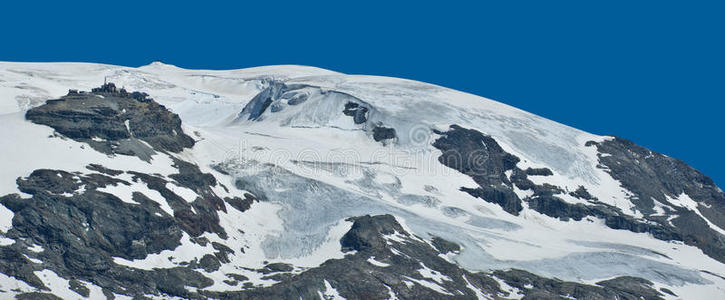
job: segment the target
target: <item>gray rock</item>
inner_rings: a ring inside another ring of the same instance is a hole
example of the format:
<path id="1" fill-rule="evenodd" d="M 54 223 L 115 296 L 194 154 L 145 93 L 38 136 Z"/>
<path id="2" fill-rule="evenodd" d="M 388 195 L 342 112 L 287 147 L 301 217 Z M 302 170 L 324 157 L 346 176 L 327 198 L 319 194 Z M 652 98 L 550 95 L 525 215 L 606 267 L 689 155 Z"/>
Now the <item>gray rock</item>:
<path id="1" fill-rule="evenodd" d="M 122 90 L 118 90 L 110 83 L 89 93 L 71 93 L 59 99 L 49 100 L 43 105 L 31 109 L 26 112 L 26 118 L 35 123 L 49 126 L 53 128 L 59 133 L 74 140 L 87 143 L 95 149 L 108 154 L 136 155 L 148 161 L 153 151 L 179 152 L 194 145 L 194 140 L 183 132 L 180 118 L 155 101 L 139 96 L 141 94 L 129 94 Z M 139 141 L 143 141 L 152 146 L 152 150 Z"/>
<path id="2" fill-rule="evenodd" d="M 264 273 L 281 272 L 289 272 L 293 270 L 294 268 L 292 265 L 284 263 L 272 263 L 267 265 L 266 265 L 264 269 L 263 270 Z"/>
<path id="3" fill-rule="evenodd" d="M 573 192 L 568 193 L 572 196 L 580 199 L 591 200 L 595 201 L 599 199 L 593 196 L 587 191 L 585 187 L 581 186 L 580 186 Z"/>
<path id="4" fill-rule="evenodd" d="M 219 269 L 221 267 L 221 263 L 217 257 L 213 255 L 209 254 L 208 254 L 204 256 L 199 260 L 199 267 L 205 271 L 210 273 L 215 271 Z"/>
<path id="5" fill-rule="evenodd" d="M 697 213 L 670 203 L 667 198 L 677 198 L 684 193 L 698 203 L 697 209 L 713 223 L 721 228 L 725 227 L 725 195 L 710 178 L 681 161 L 644 148 L 622 138 L 615 138 L 600 143 L 588 142 L 588 146 L 596 147 L 599 153 L 604 154 L 599 156 L 600 165 L 615 179 L 621 182 L 624 187 L 635 195 L 631 200 L 645 215 L 654 214 L 654 200 L 669 206 L 675 211 L 668 210 L 665 216 L 654 217 L 648 216 L 648 220 L 669 228 L 679 236 L 678 240 L 702 249 L 705 254 L 721 262 L 725 262 L 725 236 L 713 230 Z M 667 221 L 670 216 L 675 217 L 671 222 L 674 228 Z"/>
<path id="6" fill-rule="evenodd" d="M 431 242 L 438 252 L 445 254 L 451 252 L 458 252 L 460 251 L 460 247 L 458 244 L 451 242 L 439 237 L 434 237 Z"/>
<path id="7" fill-rule="evenodd" d="M 86 298 L 90 297 L 90 289 L 89 289 L 83 284 L 80 281 L 76 280 L 70 280 L 69 283 L 69 289 Z"/>
<path id="8" fill-rule="evenodd" d="M 358 103 L 353 102 L 349 102 L 345 104 L 343 112 L 345 115 L 353 117 L 354 124 L 361 124 L 366 123 L 367 119 L 368 107 L 362 106 Z"/>
<path id="9" fill-rule="evenodd" d="M 480 186 L 474 189 L 466 188 L 461 189 L 486 201 L 499 204 L 509 213 L 516 215 L 522 210 L 521 201 L 511 188 L 511 181 L 506 177 L 505 172 L 514 169 L 520 158 L 504 151 L 494 139 L 477 131 L 466 129 L 456 125 L 451 125 L 449 131 L 443 132 L 435 131 L 441 136 L 432 145 L 443 152 L 438 159 L 442 164 L 469 176 Z"/>
<path id="10" fill-rule="evenodd" d="M 373 128 L 373 138 L 374 140 L 379 142 L 380 141 L 386 140 L 393 139 L 397 137 L 396 134 L 395 129 L 382 126 L 378 125 Z"/>
<path id="11" fill-rule="evenodd" d="M 16 300 L 63 300 L 63 299 L 59 297 L 52 294 L 37 292 L 33 292 L 31 293 L 23 293 L 16 296 Z"/>
<path id="12" fill-rule="evenodd" d="M 548 176 L 553 173 L 548 169 L 532 169 L 522 170 L 516 167 L 519 158 L 504 151 L 494 139 L 477 131 L 452 125 L 449 131 L 436 133 L 442 136 L 432 144 L 444 153 L 438 158 L 441 163 L 471 177 L 479 186 L 475 188 L 462 187 L 461 190 L 486 201 L 498 204 L 506 211 L 516 216 L 522 208 L 521 201 L 527 202 L 530 208 L 548 216 L 565 220 L 581 220 L 589 216 L 603 219 L 607 227 L 641 233 L 649 233 L 661 240 L 677 240 L 696 246 L 715 259 L 725 261 L 725 237 L 712 230 L 696 213 L 683 208 L 677 208 L 670 224 L 667 216 L 636 219 L 613 206 L 602 203 L 582 187 L 569 194 L 575 197 L 588 200 L 589 204 L 571 204 L 556 196 L 566 192 L 559 187 L 548 184 L 536 185 L 527 176 Z M 713 222 L 725 220 L 720 212 L 724 210 L 725 196 L 708 178 L 679 161 L 645 149 L 619 138 L 602 143 L 588 142 L 586 146 L 596 146 L 601 154 L 600 161 L 606 170 L 637 196 L 631 200 L 645 213 L 651 212 L 654 198 L 668 205 L 665 194 L 675 198 L 684 192 L 705 204 L 698 207 L 704 213 L 709 212 L 709 217 Z M 533 195 L 521 200 L 513 191 L 514 184 L 519 189 L 533 191 Z M 506 171 L 513 171 L 507 179 Z"/>

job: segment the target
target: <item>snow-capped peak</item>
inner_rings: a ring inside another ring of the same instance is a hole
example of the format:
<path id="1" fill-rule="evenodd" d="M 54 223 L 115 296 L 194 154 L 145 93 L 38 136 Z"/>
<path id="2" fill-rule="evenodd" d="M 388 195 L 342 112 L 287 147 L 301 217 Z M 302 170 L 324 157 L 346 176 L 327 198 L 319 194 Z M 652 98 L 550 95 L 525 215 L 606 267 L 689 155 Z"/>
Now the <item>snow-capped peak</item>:
<path id="1" fill-rule="evenodd" d="M 416 81 L 376 76 L 348 75 L 306 66 L 271 66 L 232 70 L 191 70 L 157 62 L 138 68 L 79 63 L 0 63 L 0 140 L 6 141 L 0 152 L 5 161 L 0 179 L 0 250 L 14 252 L 23 268 L 5 268 L 0 258 L 0 297 L 32 292 L 42 282 L 55 294 L 108 292 L 128 296 L 224 297 L 255 294 L 272 297 L 354 296 L 353 291 L 375 296 L 404 298 L 538 295 L 618 297 L 631 294 L 694 298 L 723 295 L 725 269 L 721 229 L 725 227 L 723 193 L 708 178 L 683 163 L 618 138 L 593 135 L 488 99 Z M 80 253 L 63 264 L 56 257 L 70 245 Z M 564 295 L 559 279 L 587 295 Z M 50 220 L 44 230 L 37 230 L 36 214 Z M 116 89 L 95 89 L 105 81 L 114 82 Z M 180 278 L 168 285 L 153 278 Z"/>

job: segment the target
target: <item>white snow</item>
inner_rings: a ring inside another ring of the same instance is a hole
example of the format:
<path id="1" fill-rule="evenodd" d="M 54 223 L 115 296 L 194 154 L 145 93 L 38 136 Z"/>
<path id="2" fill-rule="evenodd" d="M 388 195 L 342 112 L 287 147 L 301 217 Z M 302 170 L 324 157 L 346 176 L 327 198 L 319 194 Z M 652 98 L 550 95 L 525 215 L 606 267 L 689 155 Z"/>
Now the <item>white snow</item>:
<path id="1" fill-rule="evenodd" d="M 380 267 L 386 267 L 390 266 L 390 264 L 382 262 L 376 260 L 375 257 L 371 257 L 366 261 L 371 264 Z"/>
<path id="2" fill-rule="evenodd" d="M 98 188 L 97 191 L 111 194 L 117 197 L 126 203 L 135 204 L 139 204 L 132 200 L 132 193 L 136 190 L 129 185 L 127 185 L 120 183 L 116 185 L 110 185 L 102 188 Z"/>
<path id="3" fill-rule="evenodd" d="M 151 174 L 158 173 L 164 176 L 177 172 L 172 166 L 173 162 L 166 154 L 156 154 L 150 164 L 136 157 L 120 155 L 111 157 L 96 151 L 89 147 L 81 147 L 86 144 L 51 136 L 54 131 L 49 127 L 34 124 L 25 120 L 23 113 L 12 113 L 8 114 L 0 114 L 0 121 L 4 128 L 0 132 L 0 142 L 13 141 L 13 145 L 0 144 L 0 157 L 4 158 L 4 170 L 0 174 L 0 194 L 4 195 L 19 192 L 15 183 L 16 178 L 28 176 L 35 169 L 56 169 L 71 172 L 87 173 L 89 171 L 84 167 L 93 163 L 100 163 L 105 167 L 112 169 L 134 171 Z"/>
<path id="4" fill-rule="evenodd" d="M 701 275 L 711 282 L 705 285 L 687 284 L 679 286 L 668 286 L 655 283 L 655 287 L 666 287 L 675 293 L 679 297 L 676 297 L 665 294 L 666 299 L 721 299 L 723 294 L 725 294 L 725 280 L 720 276 L 715 276 L 705 273 L 701 273 Z"/>
<path id="5" fill-rule="evenodd" d="M 691 199 L 686 193 L 683 193 L 676 198 L 674 198 L 667 196 L 667 201 L 676 206 L 683 207 L 689 210 L 696 211 L 697 209 L 698 203 Z"/>
<path id="6" fill-rule="evenodd" d="M 29 257 L 30 256 L 24 255 L 25 258 L 32 262 L 36 264 L 41 264 L 42 262 L 42 260 L 37 259 Z"/>
<path id="7" fill-rule="evenodd" d="M 673 211 L 675 210 L 671 207 L 662 203 L 657 200 L 653 198 L 652 198 L 654 205 L 653 210 L 655 210 L 655 214 L 650 215 L 653 216 L 664 216 L 666 212 L 665 208 L 666 208 L 671 211 Z"/>
<path id="8" fill-rule="evenodd" d="M 69 280 L 63 278 L 59 276 L 51 270 L 46 269 L 41 271 L 34 271 L 35 275 L 39 277 L 43 282 L 51 291 L 51 293 L 64 299 L 82 299 L 83 297 L 71 290 L 70 291 Z M 89 288 L 90 292 L 89 299 L 100 299 L 105 298 L 101 288 L 88 283 L 83 283 Z"/>
<path id="9" fill-rule="evenodd" d="M 472 284 L 471 284 L 466 275 L 463 275 L 463 278 L 466 282 L 467 288 L 471 290 L 476 294 L 476 298 L 479 300 L 490 299 L 490 297 L 482 292 L 481 290 L 477 288 Z"/>
<path id="10" fill-rule="evenodd" d="M 14 299 L 16 295 L 25 292 L 30 292 L 36 290 L 23 281 L 17 279 L 13 277 L 8 276 L 0 272 L 0 299 Z"/>
<path id="11" fill-rule="evenodd" d="M 425 265 L 426 264 L 421 263 L 422 268 L 418 270 L 418 273 L 425 278 L 427 278 L 431 279 L 440 284 L 442 284 L 444 280 L 448 281 L 452 281 L 451 277 L 446 276 L 435 270 L 431 269 Z"/>
<path id="12" fill-rule="evenodd" d="M 523 298 L 524 294 L 522 291 L 517 288 L 511 286 L 504 281 L 497 277 L 493 276 L 491 277 L 498 283 L 501 290 L 509 294 L 504 297 L 507 299 L 519 299 Z M 505 295 L 500 295 L 503 296 Z"/>
<path id="13" fill-rule="evenodd" d="M 674 198 L 667 196 L 667 200 L 674 205 L 685 208 L 694 212 L 699 215 L 702 219 L 706 221 L 709 227 L 721 234 L 725 235 L 725 230 L 721 228 L 713 223 L 700 212 L 698 208 L 698 203 L 692 199 L 684 192 L 676 198 Z"/>
<path id="14" fill-rule="evenodd" d="M 305 267 L 313 267 L 318 266 L 328 259 L 339 259 L 344 257 L 345 255 L 354 254 L 354 252 L 350 252 L 342 253 L 340 245 L 340 240 L 346 232 L 347 233 L 351 228 L 353 223 L 342 220 L 330 228 L 328 235 L 324 242 L 309 255 L 296 258 L 286 259 L 285 262 L 298 266 Z"/>
<path id="15" fill-rule="evenodd" d="M 42 246 L 35 244 L 33 246 L 28 248 L 28 250 L 29 250 L 36 253 L 40 253 L 44 251 L 44 248 Z"/>
<path id="16" fill-rule="evenodd" d="M 397 300 L 399 299 L 395 293 L 390 287 L 386 285 L 386 287 L 388 290 L 388 296 L 389 296 L 388 300 Z"/>
<path id="17" fill-rule="evenodd" d="M 318 293 L 321 299 L 328 300 L 342 300 L 346 299 L 342 297 L 337 290 L 332 287 L 330 283 L 326 280 L 323 280 L 325 287 L 324 293 L 320 291 L 318 291 Z"/>
<path id="18" fill-rule="evenodd" d="M 157 254 L 150 254 L 144 259 L 130 261 L 119 257 L 114 257 L 114 262 L 117 264 L 144 270 L 152 270 L 155 268 L 171 268 L 175 267 L 182 262 L 188 262 L 196 258 L 200 258 L 207 254 L 213 253 L 213 249 L 210 244 L 205 247 L 195 243 L 191 242 L 190 237 L 185 232 L 181 239 L 181 245 L 173 250 L 165 250 Z"/>
<path id="19" fill-rule="evenodd" d="M 132 179 L 132 175 L 125 173 L 117 176 L 115 178 L 123 180 L 129 183 L 131 185 L 127 185 L 123 183 L 119 183 L 115 185 L 110 185 L 97 189 L 98 191 L 112 194 L 120 199 L 124 202 L 132 204 L 140 204 L 133 200 L 133 193 L 137 192 L 142 194 L 160 205 L 160 208 L 168 214 L 173 216 L 173 210 L 163 196 L 157 191 L 149 188 L 146 183 L 140 180 L 135 181 Z M 168 187 L 171 184 L 167 184 Z"/>
<path id="20" fill-rule="evenodd" d="M 185 200 L 190 203 L 194 201 L 199 196 L 194 191 L 188 188 L 180 186 L 174 183 L 170 182 L 166 184 L 166 188 L 170 190 Z"/>
<path id="21" fill-rule="evenodd" d="M 424 287 L 432 290 L 436 292 L 441 294 L 453 296 L 453 294 L 449 292 L 444 288 L 436 283 L 425 280 L 421 280 L 413 278 L 407 276 L 403 276 L 403 277 L 412 282 L 420 285 Z"/>
<path id="22" fill-rule="evenodd" d="M 130 127 L 130 122 L 129 120 L 125 120 L 124 123 L 125 126 L 130 135 L 133 136 L 133 132 L 132 134 Z"/>
<path id="23" fill-rule="evenodd" d="M 0 235 L 0 246 L 6 246 L 11 245 L 15 243 L 15 240 L 8 238 L 4 236 Z"/>
<path id="24" fill-rule="evenodd" d="M 12 226 L 12 220 L 14 216 L 14 213 L 7 208 L 1 204 L 0 205 L 0 233 L 6 233 Z"/>

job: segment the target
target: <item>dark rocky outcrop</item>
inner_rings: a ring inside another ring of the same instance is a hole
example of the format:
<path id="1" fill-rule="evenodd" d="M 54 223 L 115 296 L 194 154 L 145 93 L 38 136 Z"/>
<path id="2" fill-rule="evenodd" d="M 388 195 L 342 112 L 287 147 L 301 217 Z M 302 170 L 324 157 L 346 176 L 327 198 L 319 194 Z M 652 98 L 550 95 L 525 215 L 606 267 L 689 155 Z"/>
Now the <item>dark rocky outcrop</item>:
<path id="1" fill-rule="evenodd" d="M 197 237 L 205 232 L 215 233 L 224 238 L 226 237 L 226 233 L 219 223 L 219 216 L 217 211 L 227 211 L 225 201 L 213 192 L 212 187 L 219 184 L 211 174 L 201 172 L 197 166 L 174 158 L 174 166 L 178 169 L 179 173 L 169 175 L 172 181 L 157 176 L 135 172 L 128 172 L 134 179 L 145 183 L 150 189 L 155 190 L 162 195 L 173 210 L 175 220 L 182 229 L 193 237 Z M 193 202 L 189 203 L 167 187 L 170 182 L 192 190 L 199 196 Z M 234 200 L 234 198 L 227 198 L 227 202 L 232 202 L 232 207 L 248 208 L 253 200 Z M 254 199 L 251 193 L 247 199 Z"/>
<path id="2" fill-rule="evenodd" d="M 598 143 L 588 141 L 587 146 L 598 148 L 599 156 L 599 164 L 614 178 L 621 182 L 623 186 L 635 196 L 630 199 L 639 210 L 646 214 L 648 220 L 671 228 L 685 243 L 702 249 L 705 253 L 721 262 L 725 262 L 725 236 L 715 231 L 695 211 L 671 203 L 669 199 L 676 199 L 685 194 L 697 203 L 697 210 L 710 221 L 721 228 L 725 228 L 725 195 L 710 178 L 679 160 L 647 149 L 621 138 L 614 138 Z M 669 206 L 666 216 L 654 216 L 654 200 Z M 675 216 L 670 225 L 667 220 L 670 216 Z"/>
<path id="3" fill-rule="evenodd" d="M 218 270 L 222 263 L 229 263 L 234 250 L 222 243 L 213 242 L 214 253 L 203 256 L 199 261 L 165 269 L 141 270 L 116 264 L 115 258 L 135 260 L 178 247 L 184 232 L 191 236 L 193 242 L 203 243 L 201 235 L 208 231 L 226 240 L 226 233 L 219 223 L 218 211 L 227 212 L 227 203 L 234 209 L 247 210 L 256 198 L 248 193 L 243 200 L 237 197 L 222 199 L 213 190 L 220 184 L 213 175 L 201 172 L 197 165 L 169 156 L 178 172 L 168 176 L 110 169 L 98 163 L 85 166 L 90 173 L 43 169 L 36 170 L 26 177 L 17 179 L 18 189 L 32 197 L 24 199 L 15 194 L 0 197 L 0 203 L 13 212 L 12 227 L 4 236 L 18 242 L 8 246 L 0 246 L 0 271 L 41 290 L 48 290 L 33 272 L 48 269 L 69 280 L 69 288 L 83 297 L 90 292 L 83 281 L 101 287 L 106 295 L 118 294 L 140 297 L 147 294 L 167 297 L 200 298 L 193 288 L 206 288 L 214 282 L 193 268 L 207 272 Z M 57 133 L 92 146 L 95 150 L 109 154 L 135 155 L 148 160 L 153 152 L 178 152 L 193 145 L 194 141 L 183 133 L 179 118 L 142 93 L 130 93 L 108 84 L 89 93 L 73 91 L 61 99 L 48 101 L 45 105 L 30 110 L 25 116 L 31 121 L 53 127 Z M 132 193 L 132 199 L 121 200 L 115 195 L 102 191 L 103 187 L 128 186 L 141 183 L 160 194 L 173 211 L 171 215 L 156 202 L 137 190 Z M 192 190 L 199 197 L 189 202 L 169 189 L 170 184 Z M 46 297 L 45 293 L 34 293 L 18 296 L 29 298 Z M 36 253 L 27 249 L 32 245 L 38 245 L 44 250 Z M 131 174 L 131 180 L 119 179 L 122 174 Z"/>
<path id="4" fill-rule="evenodd" d="M 16 300 L 63 300 L 63 299 L 59 297 L 52 294 L 36 292 L 31 292 L 33 293 L 23 293 L 16 296 Z"/>
<path id="5" fill-rule="evenodd" d="M 454 243 L 439 237 L 434 237 L 431 241 L 432 245 L 436 248 L 436 250 L 443 254 L 445 254 L 451 252 L 455 253 L 459 252 L 461 248 L 458 244 Z"/>
<path id="6" fill-rule="evenodd" d="M 248 193 L 245 193 L 245 198 L 243 199 L 239 197 L 228 197 L 224 198 L 224 201 L 236 209 L 242 212 L 248 210 L 256 199 L 254 196 Z"/>
<path id="7" fill-rule="evenodd" d="M 362 124 L 367 121 L 367 117 L 368 107 L 361 106 L 357 103 L 353 102 L 349 102 L 345 104 L 343 112 L 345 115 L 353 117 L 354 124 Z"/>
<path id="8" fill-rule="evenodd" d="M 216 242 L 212 242 L 212 247 L 216 250 L 218 251 L 214 253 L 214 254 L 221 263 L 228 263 L 230 262 L 229 255 L 234 255 L 235 253 L 236 252 L 229 247 L 220 243 Z"/>
<path id="9" fill-rule="evenodd" d="M 86 298 L 90 297 L 90 289 L 89 289 L 83 284 L 80 281 L 76 280 L 70 280 L 69 283 L 69 289 Z"/>
<path id="10" fill-rule="evenodd" d="M 194 145 L 194 140 L 182 131 L 180 117 L 143 94 L 135 92 L 130 94 L 122 89 L 117 89 L 111 82 L 94 90 L 90 93 L 71 93 L 57 100 L 49 100 L 43 105 L 31 109 L 26 112 L 26 118 L 35 123 L 52 127 L 58 133 L 77 141 L 87 143 L 96 150 L 109 154 L 135 155 L 145 160 L 149 160 L 154 151 L 179 152 Z"/>
<path id="11" fill-rule="evenodd" d="M 33 287 L 41 289 L 45 288 L 44 283 L 32 272 L 36 271 L 36 266 L 28 259 L 24 256 L 23 249 L 17 246 L 9 245 L 11 246 L 0 246 L 0 273 L 8 275 L 23 281 Z"/>
<path id="12" fill-rule="evenodd" d="M 376 216 L 378 217 L 365 216 L 349 219 L 354 221 L 352 228 L 341 238 L 341 244 L 343 251 L 375 251 L 380 249 L 384 249 L 386 245 L 386 241 L 383 236 L 393 234 L 397 232 L 401 233 L 405 232 L 401 226 L 397 222 L 393 216 L 389 215 Z"/>
<path id="13" fill-rule="evenodd" d="M 527 168 L 525 171 L 526 175 L 533 176 L 551 176 L 554 174 L 553 173 L 550 169 L 546 168 Z"/>
<path id="14" fill-rule="evenodd" d="M 568 193 L 572 196 L 576 198 L 587 200 L 591 200 L 594 201 L 598 199 L 589 193 L 585 187 L 581 186 L 579 186 L 575 191 Z"/>
<path id="15" fill-rule="evenodd" d="M 225 201 L 219 198 L 211 188 L 219 184 L 213 176 L 201 172 L 197 166 L 177 159 L 174 166 L 179 172 L 166 177 L 141 173 L 113 170 L 97 164 L 86 166 L 89 170 L 99 172 L 86 174 L 44 169 L 35 170 L 27 177 L 16 180 L 19 190 L 32 196 L 26 199 L 14 194 L 0 197 L 0 203 L 14 213 L 11 228 L 4 236 L 20 242 L 7 246 L 0 246 L 0 272 L 14 277 L 40 289 L 46 289 L 45 284 L 32 272 L 49 269 L 64 278 L 71 279 L 71 288 L 82 296 L 89 291 L 78 279 L 99 286 L 110 293 L 137 296 L 148 294 L 195 298 L 200 296 L 185 287 L 205 288 L 214 283 L 195 269 L 211 272 L 219 269 L 222 263 L 228 263 L 235 251 L 223 243 L 211 242 L 215 252 L 202 257 L 198 262 L 170 269 L 139 270 L 115 264 L 114 257 L 130 260 L 143 259 L 148 255 L 174 249 L 180 244 L 183 231 L 196 238 L 205 232 L 213 232 L 226 239 L 226 234 L 220 225 L 217 211 L 226 211 Z M 139 192 L 133 192 L 132 203 L 125 202 L 113 195 L 99 190 L 104 187 L 128 185 L 132 183 L 115 177 L 124 173 L 132 174 L 132 181 L 145 183 L 149 189 L 158 191 L 173 210 L 173 216 L 161 209 L 159 204 Z M 190 204 L 167 188 L 170 183 L 190 189 L 200 196 Z M 248 209 L 255 197 L 249 193 L 246 201 L 239 199 L 238 207 Z M 35 244 L 43 247 L 40 253 L 29 252 L 28 247 Z M 191 239 L 201 244 L 204 238 Z M 46 296 L 29 293 L 27 297 Z"/>
<path id="16" fill-rule="evenodd" d="M 377 142 L 396 138 L 396 133 L 394 128 L 390 128 L 379 125 L 378 125 L 373 128 L 373 139 Z"/>
<path id="17" fill-rule="evenodd" d="M 561 280 L 544 278 L 526 271 L 515 269 L 505 271 L 494 271 L 493 275 L 501 279 L 509 285 L 525 292 L 525 296 L 521 299 L 628 299 L 632 300 L 643 299 L 661 300 L 663 295 L 653 288 L 653 283 L 643 279 L 635 277 L 619 277 L 609 280 L 596 283 L 598 286 L 567 282 Z"/>
<path id="18" fill-rule="evenodd" d="M 202 257 L 199 261 L 198 267 L 206 271 L 207 272 L 213 272 L 217 270 L 221 267 L 221 263 L 217 257 L 213 255 L 209 254 L 207 254 Z"/>
<path id="19" fill-rule="evenodd" d="M 291 272 L 294 268 L 292 265 L 284 263 L 270 263 L 272 264 L 267 264 L 263 270 L 261 271 L 264 273 L 287 272 Z"/>
<path id="20" fill-rule="evenodd" d="M 475 197 L 480 198 L 488 202 L 495 203 L 502 207 L 505 211 L 514 215 L 518 215 L 523 208 L 521 201 L 515 193 L 509 188 L 501 186 L 485 186 L 483 187 L 475 188 L 471 189 L 471 188 L 462 187 L 461 190 Z"/>
<path id="21" fill-rule="evenodd" d="M 0 203 L 13 212 L 13 227 L 6 233 L 7 237 L 24 242 L 0 247 L 0 272 L 11 275 L 33 286 L 43 289 L 44 285 L 32 272 L 49 268 L 62 277 L 87 281 L 118 294 L 136 295 L 164 293 L 186 298 L 191 293 L 183 286 L 205 287 L 212 284 L 211 280 L 188 268 L 160 269 L 145 271 L 117 265 L 114 261 L 114 256 L 130 260 L 142 259 L 151 254 L 176 248 L 180 243 L 183 228 L 177 224 L 176 220 L 159 208 L 159 204 L 144 197 L 139 192 L 134 193 L 135 204 L 127 203 L 111 194 L 99 191 L 101 187 L 129 183 L 101 174 L 75 174 L 54 170 L 36 170 L 26 178 L 18 178 L 18 186 L 21 191 L 33 195 L 28 200 L 13 194 L 0 197 Z M 25 246 L 40 245 L 44 251 L 38 253 L 29 252 Z M 81 294 L 85 293 L 84 287 L 76 282 L 74 290 Z M 32 262 L 26 259 L 25 254 L 43 262 Z"/>
<path id="22" fill-rule="evenodd" d="M 507 212 L 517 215 L 522 208 L 522 201 L 527 201 L 529 208 L 551 217 L 563 220 L 581 220 L 587 217 L 601 218 L 608 227 L 640 233 L 649 233 L 661 240 L 677 240 L 700 248 L 708 255 L 725 263 L 725 237 L 716 232 L 696 213 L 685 208 L 674 205 L 667 201 L 668 197 L 675 198 L 684 193 L 701 203 L 697 208 L 715 224 L 725 224 L 725 195 L 715 186 L 711 180 L 682 162 L 635 145 L 628 141 L 617 138 L 603 143 L 587 142 L 586 146 L 596 146 L 603 155 L 599 156 L 601 166 L 635 195 L 631 200 L 646 216 L 640 220 L 622 212 L 619 208 L 602 203 L 582 186 L 568 194 L 577 198 L 587 200 L 588 204 L 567 202 L 558 196 L 568 192 L 559 187 L 548 184 L 535 185 L 527 176 L 550 176 L 554 173 L 545 168 L 520 170 L 516 165 L 521 159 L 504 151 L 494 139 L 475 130 L 453 125 L 445 132 L 435 131 L 441 136 L 432 145 L 443 152 L 439 159 L 441 163 L 471 177 L 479 186 L 475 188 L 462 187 L 461 190 L 489 202 L 498 204 Z M 675 208 L 663 216 L 653 216 L 654 199 Z M 532 191 L 533 195 L 520 199 L 513 190 L 514 186 L 519 189 Z M 669 216 L 674 216 L 670 223 Z M 508 170 L 511 175 L 506 177 Z"/>
<path id="23" fill-rule="evenodd" d="M 611 176 L 621 182 L 624 188 L 636 195 L 632 200 L 643 213 L 648 214 L 654 213 L 654 199 L 662 203 L 671 205 L 666 197 L 676 198 L 684 193 L 698 202 L 705 204 L 697 207 L 717 225 L 725 228 L 725 196 L 710 178 L 681 161 L 644 148 L 622 138 L 614 138 L 600 143 L 592 142 L 586 144 L 591 147 L 596 147 L 599 153 L 599 161 L 602 167 L 606 168 Z"/>
<path id="24" fill-rule="evenodd" d="M 447 132 L 434 131 L 441 136 L 432 145 L 443 152 L 438 159 L 442 164 L 458 171 L 471 177 L 479 186 L 474 189 L 466 188 L 462 190 L 474 196 L 500 205 L 511 214 L 518 215 L 522 208 L 521 201 L 511 189 L 512 183 L 505 175 L 506 171 L 513 170 L 520 159 L 504 151 L 494 139 L 477 131 L 463 128 L 453 124 Z"/>
<path id="25" fill-rule="evenodd" d="M 124 173 L 124 171 L 108 169 L 101 165 L 97 164 L 91 164 L 87 166 L 86 165 L 86 169 L 93 171 L 94 171 L 105 174 L 111 176 L 116 176 Z"/>

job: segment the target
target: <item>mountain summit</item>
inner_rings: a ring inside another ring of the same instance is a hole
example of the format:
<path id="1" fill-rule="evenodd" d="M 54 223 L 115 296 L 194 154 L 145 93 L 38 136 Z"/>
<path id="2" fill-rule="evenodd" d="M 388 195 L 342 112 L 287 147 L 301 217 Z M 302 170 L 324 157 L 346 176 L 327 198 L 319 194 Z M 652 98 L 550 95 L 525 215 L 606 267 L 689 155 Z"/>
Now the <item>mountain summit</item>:
<path id="1" fill-rule="evenodd" d="M 0 178 L 0 298 L 39 299 L 118 299 L 141 298 L 243 299 L 701 299 L 725 297 L 725 195 L 711 179 L 681 161 L 650 150 L 619 137 L 593 135 L 495 101 L 433 85 L 403 79 L 343 74 L 312 67 L 274 66 L 222 71 L 188 70 L 157 62 L 138 68 L 79 63 L 0 63 L 0 157 L 4 158 Z"/>

